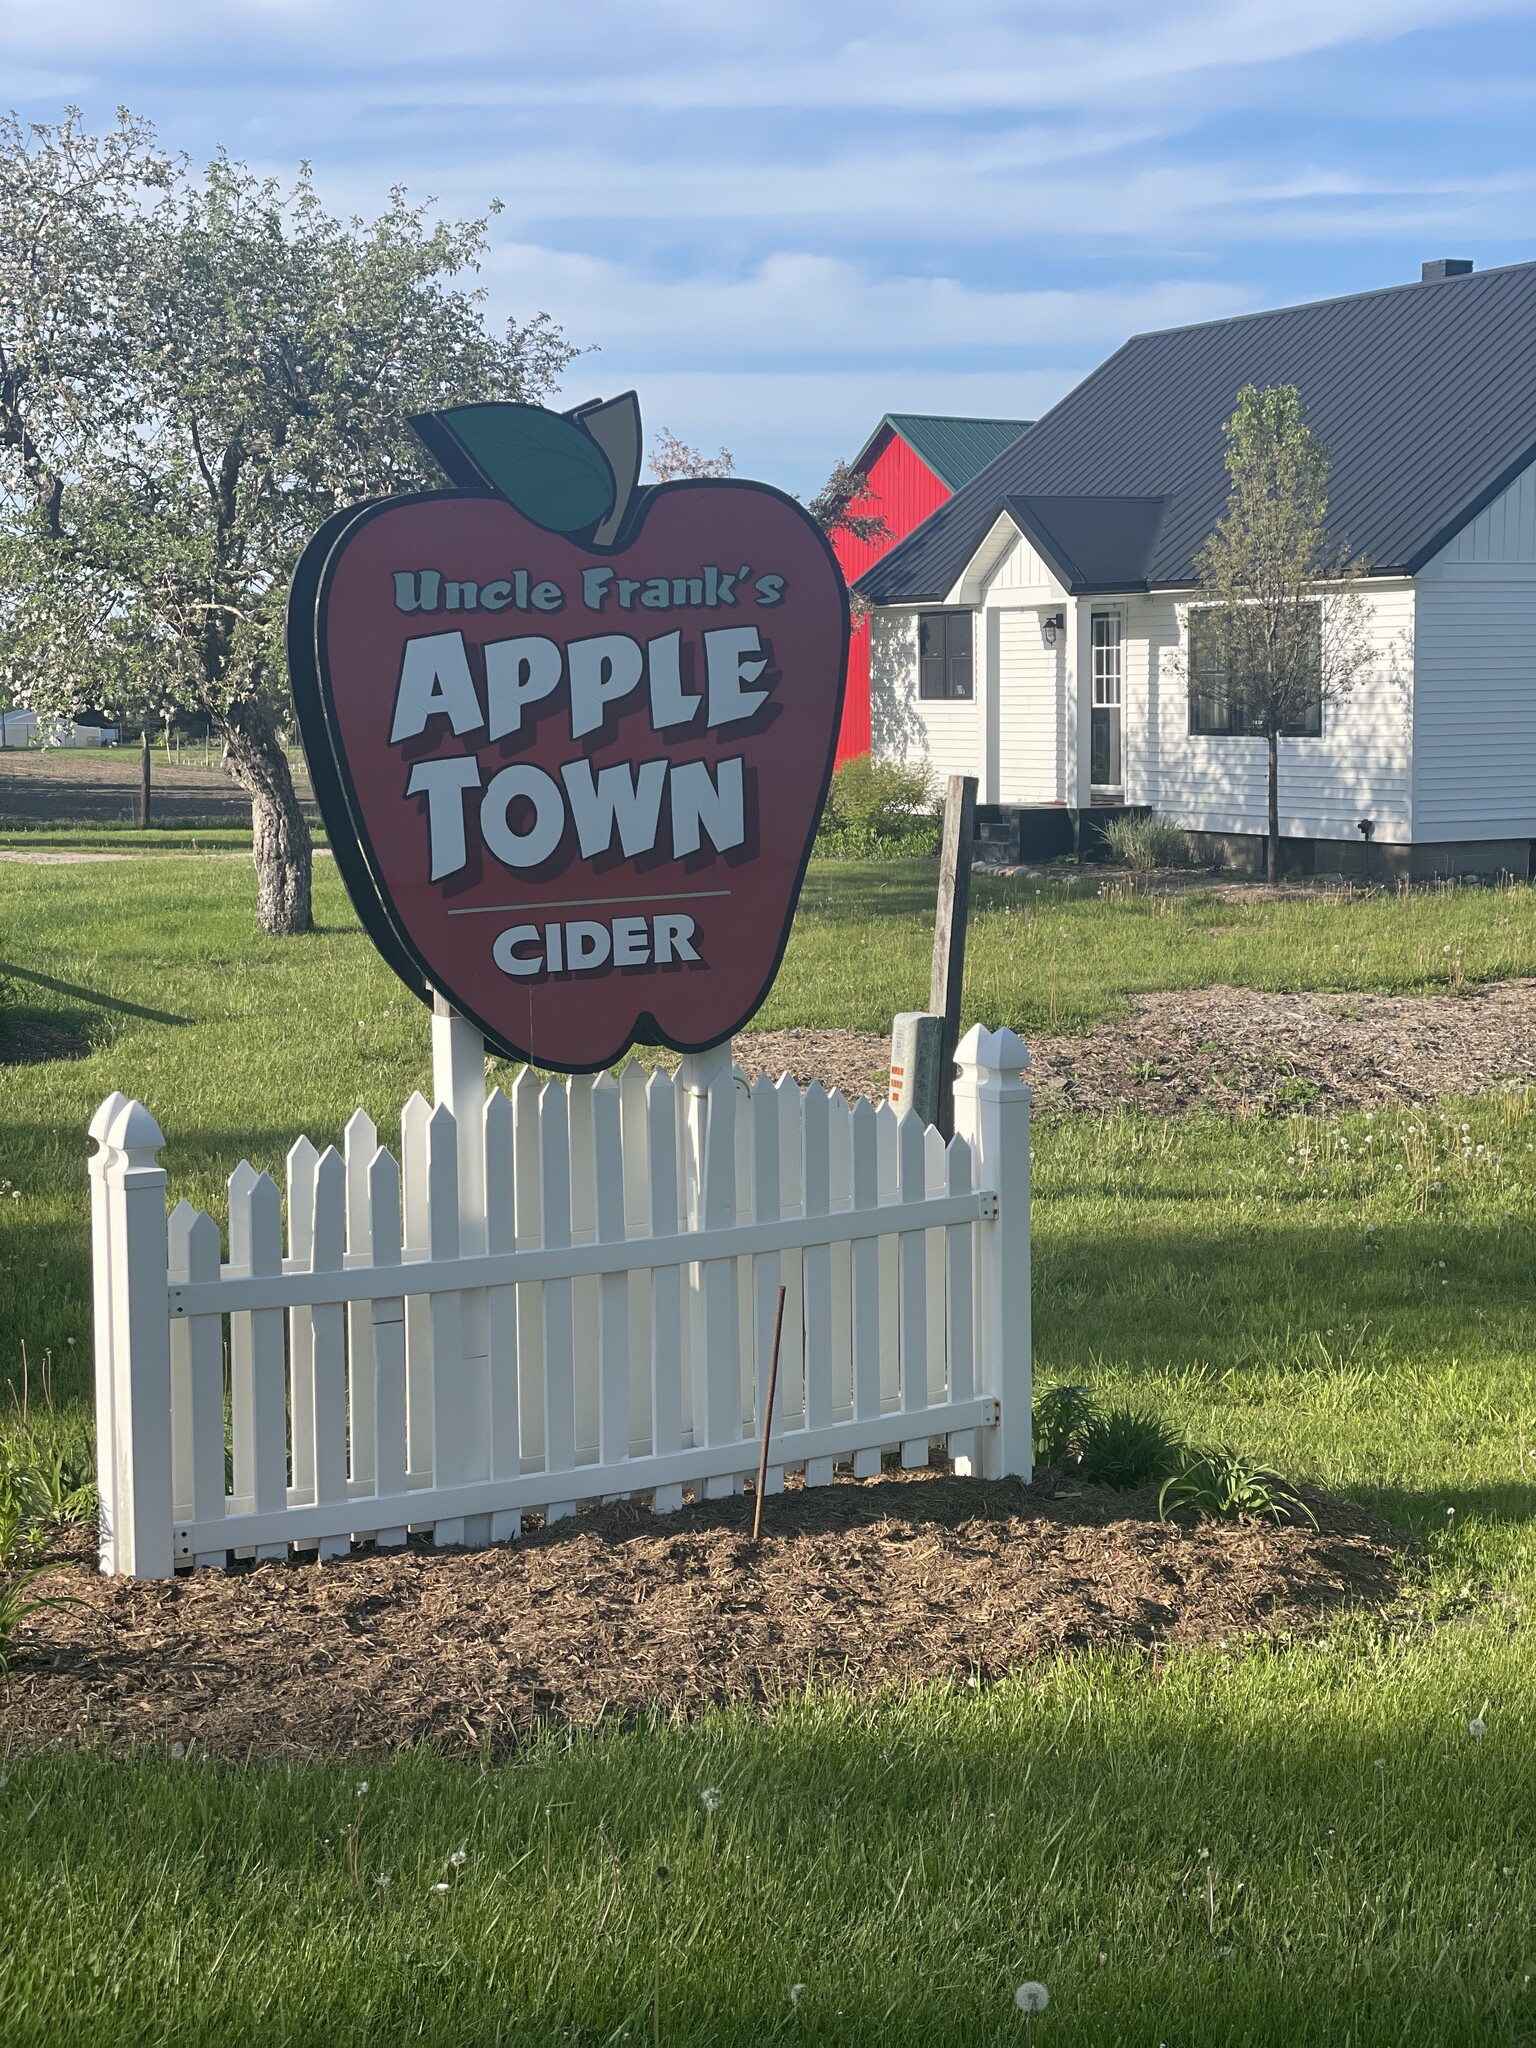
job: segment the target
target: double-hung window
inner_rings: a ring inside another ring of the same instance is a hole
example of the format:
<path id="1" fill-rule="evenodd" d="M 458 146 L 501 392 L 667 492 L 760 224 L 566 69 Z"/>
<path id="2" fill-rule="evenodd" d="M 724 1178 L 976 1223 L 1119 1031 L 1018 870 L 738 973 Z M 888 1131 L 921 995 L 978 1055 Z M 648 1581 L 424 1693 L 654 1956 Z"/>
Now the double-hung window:
<path id="1" fill-rule="evenodd" d="M 974 695 L 973 664 L 973 614 L 969 611 L 927 611 L 918 615 L 919 649 L 919 697 L 924 700 L 971 700 Z"/>
<path id="2" fill-rule="evenodd" d="M 1190 610 L 1188 626 L 1189 733 L 1204 736 L 1239 736 L 1253 730 L 1262 732 L 1262 722 L 1251 718 L 1241 693 L 1231 688 L 1227 651 L 1223 644 L 1220 613 L 1200 607 Z M 1311 675 L 1309 691 L 1299 720 L 1282 728 L 1281 738 L 1320 737 L 1322 730 L 1321 647 L 1321 606 L 1309 603 L 1307 613 L 1312 644 L 1309 653 Z"/>

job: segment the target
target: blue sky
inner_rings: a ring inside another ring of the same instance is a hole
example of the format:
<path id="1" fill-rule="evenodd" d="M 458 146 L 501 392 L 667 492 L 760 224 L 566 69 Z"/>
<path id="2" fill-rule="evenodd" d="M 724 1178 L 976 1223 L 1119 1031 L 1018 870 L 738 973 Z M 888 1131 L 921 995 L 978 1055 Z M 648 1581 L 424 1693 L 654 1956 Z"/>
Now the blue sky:
<path id="1" fill-rule="evenodd" d="M 281 175 L 307 157 L 336 208 L 369 210 L 396 181 L 460 214 L 504 200 L 485 277 L 497 312 L 548 310 L 591 355 L 570 373 L 567 402 L 637 385 L 649 425 L 736 451 L 740 469 L 806 491 L 890 409 L 1037 415 L 1132 331 L 1412 279 L 1425 256 L 1470 255 L 1480 266 L 1536 258 L 1536 0 L 1228 0 L 1077 0 L 1070 7 L 969 1 L 854 7 L 837 0 L 598 0 L 341 4 L 334 0 L 0 0 L 0 97 L 32 119 L 54 118 L 67 100 L 103 121 L 124 102 L 197 158 L 219 146 Z"/>

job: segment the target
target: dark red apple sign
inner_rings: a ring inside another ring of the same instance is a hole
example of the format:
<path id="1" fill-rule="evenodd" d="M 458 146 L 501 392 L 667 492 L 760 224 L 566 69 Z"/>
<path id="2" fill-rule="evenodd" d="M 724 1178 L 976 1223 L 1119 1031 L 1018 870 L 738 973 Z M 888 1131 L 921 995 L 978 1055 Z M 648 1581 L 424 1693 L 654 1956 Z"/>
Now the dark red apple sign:
<path id="1" fill-rule="evenodd" d="M 545 1067 L 584 1072 L 610 1064 L 637 1040 L 694 1052 L 729 1038 L 763 1002 L 783 952 L 832 766 L 843 692 L 849 619 L 843 579 L 822 532 L 794 500 L 762 484 L 690 480 L 636 492 L 638 414 L 581 419 L 519 406 L 469 407 L 416 424 L 464 489 L 381 501 L 321 530 L 299 570 L 290 616 L 290 659 L 315 785 L 339 864 L 364 922 L 398 971 L 437 990 L 504 1052 Z"/>

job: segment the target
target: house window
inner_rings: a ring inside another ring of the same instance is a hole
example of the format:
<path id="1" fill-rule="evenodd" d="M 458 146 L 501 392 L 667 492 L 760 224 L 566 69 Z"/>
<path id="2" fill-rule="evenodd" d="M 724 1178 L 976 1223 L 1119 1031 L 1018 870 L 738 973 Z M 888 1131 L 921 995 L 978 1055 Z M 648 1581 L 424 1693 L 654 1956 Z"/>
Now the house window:
<path id="1" fill-rule="evenodd" d="M 1244 705 L 1231 697 L 1218 616 L 1213 610 L 1197 608 L 1189 613 L 1189 732 L 1194 735 L 1217 736 L 1242 735 L 1248 731 Z M 1312 623 L 1312 690 L 1302 721 L 1282 729 L 1281 738 L 1321 737 L 1322 728 L 1321 661 L 1321 607 L 1309 606 L 1309 617 Z"/>
<path id="2" fill-rule="evenodd" d="M 1122 622 L 1119 612 L 1093 614 L 1091 621 L 1092 651 L 1091 757 L 1090 780 L 1094 788 L 1117 789 L 1122 785 Z"/>
<path id="3" fill-rule="evenodd" d="M 969 611 L 937 611 L 919 613 L 919 697 L 926 700 L 970 700 L 973 696 L 973 614 Z"/>

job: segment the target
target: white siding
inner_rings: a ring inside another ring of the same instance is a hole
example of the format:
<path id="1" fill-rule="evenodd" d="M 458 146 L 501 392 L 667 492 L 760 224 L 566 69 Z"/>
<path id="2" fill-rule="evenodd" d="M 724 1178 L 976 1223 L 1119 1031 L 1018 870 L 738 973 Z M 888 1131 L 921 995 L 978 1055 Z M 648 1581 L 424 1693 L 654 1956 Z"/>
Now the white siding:
<path id="1" fill-rule="evenodd" d="M 1410 739 L 1413 697 L 1414 591 L 1406 582 L 1369 591 L 1376 662 L 1344 699 L 1325 705 L 1321 738 L 1280 741 L 1279 806 L 1282 835 L 1357 841 L 1360 818 L 1374 818 L 1378 842 L 1406 843 L 1410 836 Z M 1178 664 L 1181 603 L 1168 595 L 1128 602 L 1127 647 L 1141 650 L 1130 666 L 1128 697 L 1134 707 L 1139 695 L 1147 710 L 1131 709 L 1127 719 L 1127 799 L 1151 804 L 1187 829 L 1250 834 L 1267 830 L 1267 749 L 1263 738 L 1202 737 L 1189 734 L 1187 689 Z"/>
<path id="2" fill-rule="evenodd" d="M 999 800 L 1004 803 L 1053 803 L 1061 800 L 1064 788 L 1064 728 L 1062 714 L 1064 647 L 1046 645 L 1039 610 L 1002 610 L 998 614 L 999 647 L 998 652 L 999 698 L 998 714 Z"/>
<path id="3" fill-rule="evenodd" d="M 1182 681 L 1176 666 L 1180 625 L 1178 609 L 1170 596 L 1132 596 L 1122 601 L 1123 656 L 1122 775 L 1126 803 L 1162 808 L 1161 773 L 1166 747 L 1164 721 L 1169 694 L 1178 698 L 1178 707 L 1170 715 L 1174 770 L 1177 775 L 1178 748 L 1187 736 Z"/>
<path id="4" fill-rule="evenodd" d="M 985 602 L 990 606 L 1007 606 L 1029 603 L 1060 606 L 1066 594 L 1044 561 L 1025 538 L 1015 530 L 1013 540 L 989 577 L 986 585 Z"/>
<path id="5" fill-rule="evenodd" d="M 1419 843 L 1536 835 L 1536 467 L 1524 472 L 1424 568 L 1418 580 L 1415 664 L 1414 835 Z"/>
<path id="6" fill-rule="evenodd" d="M 928 763 L 937 784 L 952 774 L 977 774 L 979 765 L 977 700 L 925 701 L 918 696 L 917 612 L 877 609 L 871 613 L 871 719 L 872 751 L 877 759 Z M 984 658 L 984 636 L 978 619 L 973 648 L 973 661 L 978 670 Z"/>
<path id="7" fill-rule="evenodd" d="M 1436 580 L 1470 566 L 1536 566 L 1536 465 L 1523 472 L 1510 486 L 1459 533 L 1421 573 L 1421 581 Z"/>

